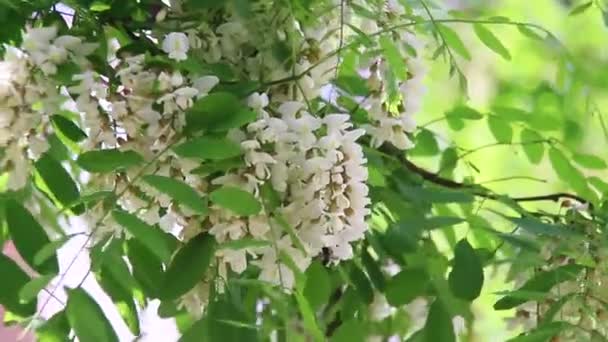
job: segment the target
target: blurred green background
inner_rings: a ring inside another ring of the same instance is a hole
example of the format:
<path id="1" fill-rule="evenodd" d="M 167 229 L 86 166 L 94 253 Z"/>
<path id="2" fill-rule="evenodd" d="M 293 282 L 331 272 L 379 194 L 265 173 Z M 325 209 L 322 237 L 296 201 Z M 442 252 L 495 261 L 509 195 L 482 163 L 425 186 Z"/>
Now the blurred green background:
<path id="1" fill-rule="evenodd" d="M 543 136 L 555 138 L 561 148 L 570 149 L 571 153 L 586 153 L 604 157 L 608 137 L 604 125 L 603 109 L 608 100 L 605 90 L 608 85 L 608 75 L 606 65 L 608 36 L 601 2 L 554 0 L 467 0 L 453 1 L 445 0 L 446 4 L 458 12 L 459 17 L 475 19 L 491 18 L 496 16 L 507 17 L 512 21 L 534 23 L 546 28 L 562 43 L 534 40 L 521 34 L 515 26 L 503 25 L 488 25 L 510 52 L 512 59 L 507 61 L 484 46 L 476 36 L 470 24 L 462 23 L 448 24 L 456 30 L 473 56 L 471 62 L 458 58 L 458 63 L 468 80 L 468 101 L 458 90 L 458 80 L 455 76 L 448 81 L 449 64 L 440 57 L 430 66 L 427 81 L 428 90 L 423 107 L 417 118 L 419 126 L 433 121 L 426 127 L 435 134 L 441 148 L 454 145 L 468 150 L 497 142 L 488 128 L 487 120 L 469 121 L 463 130 L 455 131 L 443 120 L 444 114 L 458 104 L 465 104 L 483 113 L 489 113 L 497 106 L 515 107 L 549 118 L 545 123 L 557 127 Z M 513 144 L 487 147 L 470 154 L 460 163 L 453 176 L 460 181 L 466 177 L 477 183 L 481 183 L 498 193 L 525 196 L 572 190 L 556 176 L 546 156 L 540 164 L 534 165 L 529 162 L 520 146 Z M 498 297 L 492 293 L 512 288 L 514 284 L 506 279 L 508 266 L 486 268 L 487 281 L 481 298 L 475 302 L 476 323 L 474 328 L 479 341 L 504 341 L 520 331 L 508 331 L 503 318 L 515 312 L 496 312 L 491 307 Z M 413 156 L 412 161 L 434 172 L 439 168 L 439 157 Z M 495 215 L 479 212 L 498 230 L 507 231 L 511 228 Z M 537 209 L 553 212 L 559 210 L 559 204 L 550 202 L 529 204 Z M 546 182 L 523 179 L 484 183 L 491 180 L 526 175 Z M 604 171 L 585 171 L 585 176 L 597 176 L 607 182 Z M 433 236 L 450 253 L 443 232 Z M 464 226 L 453 229 L 457 238 L 468 233 L 468 228 Z M 490 244 L 483 236 L 472 236 L 479 246 Z M 520 128 L 514 125 L 513 143 L 520 141 Z M 490 209 L 491 203 L 476 203 Z M 435 18 L 442 19 L 440 11 Z M 458 207 L 448 208 L 458 212 Z"/>

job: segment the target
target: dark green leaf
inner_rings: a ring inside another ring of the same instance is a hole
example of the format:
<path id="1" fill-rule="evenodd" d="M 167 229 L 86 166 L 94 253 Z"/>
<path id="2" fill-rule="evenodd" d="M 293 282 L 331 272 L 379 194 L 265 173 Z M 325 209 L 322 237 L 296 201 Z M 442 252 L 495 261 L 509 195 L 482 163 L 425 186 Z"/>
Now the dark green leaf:
<path id="1" fill-rule="evenodd" d="M 74 142 L 79 142 L 87 138 L 87 136 L 74 122 L 62 115 L 52 115 L 51 119 L 54 129 L 70 140 Z"/>
<path id="2" fill-rule="evenodd" d="M 77 201 L 80 196 L 79 190 L 76 184 L 68 172 L 63 167 L 63 166 L 50 155 L 45 153 L 36 161 L 35 166 L 36 170 L 55 199 L 63 206 L 68 206 Z M 72 212 L 78 215 L 84 212 L 84 205 L 78 205 L 71 208 Z"/>
<path id="3" fill-rule="evenodd" d="M 203 280 L 215 252 L 216 241 L 214 237 L 206 233 L 202 233 L 193 238 L 180 249 L 176 253 L 167 269 L 163 286 L 160 293 L 161 300 L 168 300 L 175 299 L 184 294 L 194 287 L 197 283 Z"/>
<path id="4" fill-rule="evenodd" d="M 379 265 L 381 263 L 373 258 L 368 250 L 365 250 L 362 254 L 361 259 L 362 257 L 362 262 L 372 283 L 377 290 L 384 292 L 386 285 L 386 278 Z"/>
<path id="5" fill-rule="evenodd" d="M 166 194 L 178 203 L 186 206 L 191 210 L 200 215 L 206 215 L 208 211 L 207 203 L 196 191 L 184 182 L 172 178 L 156 175 L 146 175 L 141 179 L 159 191 Z"/>
<path id="6" fill-rule="evenodd" d="M 332 342 L 364 342 L 367 334 L 365 328 L 364 323 L 359 321 L 355 319 L 350 319 L 340 325 L 333 335 L 330 340 Z"/>
<path id="7" fill-rule="evenodd" d="M 348 76 L 344 75 L 338 77 L 334 82 L 336 86 L 343 90 L 352 95 L 360 96 L 364 96 L 369 94 L 369 90 L 367 84 L 365 80 L 358 76 Z"/>
<path id="8" fill-rule="evenodd" d="M 430 131 L 426 129 L 422 129 L 415 137 L 415 147 L 407 152 L 409 155 L 418 156 L 434 156 L 440 153 L 439 146 L 435 138 L 434 134 Z"/>
<path id="9" fill-rule="evenodd" d="M 75 334 L 81 342 L 109 342 L 118 341 L 118 337 L 101 309 L 94 299 L 81 288 L 68 290 L 68 300 L 66 306 L 66 312 L 69 323 Z"/>
<path id="10" fill-rule="evenodd" d="M 374 293 L 369 279 L 363 270 L 356 266 L 353 266 L 350 273 L 350 278 L 359 296 L 364 303 L 370 304 L 373 300 Z"/>
<path id="11" fill-rule="evenodd" d="M 122 267 L 126 267 L 125 261 L 121 258 L 117 258 L 110 262 L 104 263 L 101 268 L 101 271 L 96 273 L 96 280 L 107 295 L 108 293 L 120 315 L 132 333 L 137 336 L 140 332 L 139 320 L 135 303 L 133 296 L 133 292 L 131 288 L 125 288 L 121 279 L 117 279 L 117 275 L 113 270 L 116 266 L 116 261 L 120 262 Z M 127 277 L 130 277 L 127 267 Z"/>
<path id="12" fill-rule="evenodd" d="M 34 262 L 35 256 L 42 248 L 50 242 L 50 241 L 44 230 L 31 214 L 20 204 L 14 200 L 9 200 L 5 203 L 6 213 L 6 219 L 9 233 L 19 253 L 28 264 L 34 269 L 38 271 L 42 274 L 57 274 L 59 270 L 57 258 L 51 258 L 39 265 Z"/>
<path id="13" fill-rule="evenodd" d="M 122 226 L 161 260 L 164 262 L 168 262 L 171 258 L 172 250 L 171 241 L 167 238 L 166 233 L 157 227 L 149 225 L 135 216 L 122 210 L 114 210 L 112 214 L 115 221 Z"/>
<path id="14" fill-rule="evenodd" d="M 7 310 L 22 317 L 26 317 L 32 315 L 36 312 L 36 302 L 34 301 L 25 304 L 20 302 L 19 295 L 20 289 L 29 282 L 30 278 L 18 265 L 2 253 L 0 253 L 0 273 L 3 278 L 0 282 L 0 304 Z"/>
<path id="15" fill-rule="evenodd" d="M 215 204 L 219 206 L 232 211 L 238 215 L 245 216 L 255 215 L 261 211 L 262 207 L 260 203 L 253 194 L 250 193 L 235 187 L 228 186 L 224 186 L 212 192 L 209 196 L 210 200 Z"/>
<path id="16" fill-rule="evenodd" d="M 121 151 L 117 149 L 108 149 L 104 150 L 98 150 L 85 152 L 78 157 L 77 162 L 78 165 L 85 170 L 92 173 L 106 173 L 125 169 L 140 164 L 144 161 L 143 157 L 134 151 Z"/>
<path id="17" fill-rule="evenodd" d="M 136 239 L 131 239 L 127 241 L 127 255 L 132 268 L 133 276 L 141 286 L 145 294 L 149 297 L 154 298 L 158 298 L 160 289 L 163 279 L 163 267 L 161 261 L 146 246 Z"/>
<path id="18" fill-rule="evenodd" d="M 37 341 L 42 342 L 64 342 L 69 340 L 70 328 L 65 311 L 59 311 L 44 323 L 40 326 L 35 329 Z"/>
<path id="19" fill-rule="evenodd" d="M 454 252 L 454 265 L 448 279 L 451 291 L 455 296 L 464 300 L 473 301 L 480 295 L 484 280 L 483 266 L 477 254 L 467 240 L 463 239 L 457 243 Z"/>
<path id="20" fill-rule="evenodd" d="M 393 306 L 398 307 L 409 303 L 416 298 L 425 294 L 429 285 L 429 276 L 423 269 L 405 269 L 394 276 L 388 281 L 385 293 L 386 298 L 389 304 Z"/>
<path id="21" fill-rule="evenodd" d="M 506 48 L 496 36 L 489 30 L 481 24 L 476 23 L 473 26 L 476 34 L 483 44 L 493 51 L 498 54 L 502 57 L 507 60 L 511 60 L 511 56 L 509 52 Z"/>
<path id="22" fill-rule="evenodd" d="M 218 172 L 225 172 L 234 169 L 239 168 L 245 165 L 244 160 L 240 157 L 234 157 L 234 158 L 210 161 L 205 163 L 199 167 L 191 171 L 191 174 L 198 174 L 204 176 L 212 174 Z"/>
<path id="23" fill-rule="evenodd" d="M 456 341 L 456 339 L 452 322 L 452 318 L 443 304 L 439 299 L 435 299 L 435 301 L 431 304 L 424 329 L 424 341 L 429 342 L 447 342 Z"/>
<path id="24" fill-rule="evenodd" d="M 238 97 L 230 93 L 224 92 L 214 92 L 198 100 L 186 113 L 186 118 L 187 124 L 185 129 L 189 132 L 195 132 L 200 130 L 215 131 L 223 131 L 241 126 L 256 119 L 257 115 L 243 106 Z"/>
<path id="25" fill-rule="evenodd" d="M 225 138 L 216 138 L 203 136 L 201 137 L 193 138 L 184 143 L 179 145 L 173 149 L 179 156 L 187 158 L 194 158 L 206 160 L 220 160 L 232 158 L 243 154 L 238 144 Z"/>

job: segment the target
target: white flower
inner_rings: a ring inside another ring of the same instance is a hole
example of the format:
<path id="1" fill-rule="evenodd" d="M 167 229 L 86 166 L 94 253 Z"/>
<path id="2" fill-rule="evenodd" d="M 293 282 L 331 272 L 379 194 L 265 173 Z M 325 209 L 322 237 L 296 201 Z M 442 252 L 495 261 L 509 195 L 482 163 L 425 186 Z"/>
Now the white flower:
<path id="1" fill-rule="evenodd" d="M 199 96 L 208 94 L 219 82 L 219 78 L 215 76 L 211 75 L 207 75 L 209 76 L 204 76 L 196 79 L 193 83 L 193 87 L 197 89 L 199 93 Z"/>
<path id="2" fill-rule="evenodd" d="M 167 35 L 164 40 L 162 44 L 163 51 L 169 55 L 169 58 L 179 61 L 187 59 L 187 53 L 189 49 L 189 41 L 187 35 L 183 33 L 179 32 L 172 32 Z"/>
<path id="3" fill-rule="evenodd" d="M 29 149 L 31 153 L 34 158 L 38 158 L 40 156 L 49 149 L 50 146 L 46 139 L 41 138 L 41 137 L 34 136 L 30 136 L 30 138 L 28 142 Z"/>

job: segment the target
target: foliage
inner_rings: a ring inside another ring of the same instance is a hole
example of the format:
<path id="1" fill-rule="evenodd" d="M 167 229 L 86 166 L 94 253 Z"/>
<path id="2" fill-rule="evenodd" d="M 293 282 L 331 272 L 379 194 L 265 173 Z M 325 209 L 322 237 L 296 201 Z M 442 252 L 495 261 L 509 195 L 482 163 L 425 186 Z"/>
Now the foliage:
<path id="1" fill-rule="evenodd" d="M 607 140 L 600 104 L 605 86 L 603 70 L 590 70 L 592 56 L 577 54 L 542 26 L 497 14 L 485 6 L 464 11 L 445 11 L 447 5 L 424 0 L 329 0 L 113 1 L 0 1 L 2 59 L 0 76 L 0 242 L 11 240 L 34 274 L 29 275 L 10 259 L 0 255 L 0 304 L 12 314 L 13 323 L 33 327 L 40 340 L 118 341 L 114 326 L 124 323 L 135 337 L 146 335 L 137 315 L 151 300 L 160 300 L 159 316 L 175 318 L 182 333 L 181 341 L 326 340 L 345 341 L 384 340 L 392 336 L 407 341 L 450 341 L 479 339 L 477 325 L 485 314 L 505 311 L 513 341 L 608 340 L 606 277 L 608 207 L 605 201 L 608 184 L 602 177 L 608 165 L 596 148 L 584 149 L 583 137 L 599 135 L 570 113 L 594 113 Z M 91 256 L 90 272 L 114 304 L 124 322 L 109 322 L 98 303 L 80 285 L 64 290 L 55 285 L 70 271 L 71 264 L 59 274 L 58 249 L 75 236 L 65 232 L 74 216 L 86 224 L 86 240 L 80 251 Z M 558 71 L 551 79 L 537 73 L 523 84 L 513 78 L 496 75 L 496 91 L 480 106 L 474 68 L 494 56 L 517 74 L 519 52 L 510 47 L 517 38 Z M 478 154 L 507 147 L 524 157 L 493 181 L 492 155 L 474 159 Z M 40 314 L 48 302 L 36 303 L 40 292 L 66 296 L 65 307 L 43 323 Z M 570 18 L 606 12 L 600 1 L 581 1 L 567 8 Z M 441 116 L 418 126 L 415 119 L 427 100 L 442 105 Z M 531 173 L 549 169 L 561 187 L 557 191 Z M 429 78 L 438 78 L 446 93 L 426 90 Z M 463 148 L 462 138 L 491 140 L 475 148 Z M 527 174 L 520 176 L 505 172 L 520 169 Z"/>

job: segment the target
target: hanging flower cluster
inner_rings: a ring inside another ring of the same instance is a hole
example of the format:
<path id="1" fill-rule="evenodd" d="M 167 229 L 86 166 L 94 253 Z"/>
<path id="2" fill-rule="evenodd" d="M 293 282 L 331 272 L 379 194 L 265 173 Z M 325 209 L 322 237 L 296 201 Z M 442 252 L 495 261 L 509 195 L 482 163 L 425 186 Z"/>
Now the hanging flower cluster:
<path id="1" fill-rule="evenodd" d="M 86 136 L 79 146 L 80 152 L 106 150 L 134 152 L 152 165 L 149 169 L 134 166 L 118 173 L 91 172 L 83 177 L 89 191 L 111 191 L 119 195 L 118 203 L 123 209 L 185 241 L 203 232 L 213 235 L 220 246 L 215 255 L 220 278 L 228 278 L 231 273 L 242 273 L 252 264 L 259 269 L 259 279 L 290 289 L 295 283 L 293 271 L 282 258 L 287 254 L 302 272 L 315 257 L 326 251 L 334 263 L 353 258 L 353 242 L 361 240 L 367 230 L 370 200 L 368 195 L 366 159 L 358 139 L 368 133 L 375 147 L 387 142 L 403 150 L 412 146 L 407 136 L 414 128 L 413 115 L 419 108 L 424 70 L 420 61 L 421 45 L 412 33 L 406 31 L 399 37 L 418 54 L 407 60 L 409 73 L 398 83 L 399 93 L 396 98 L 386 98 L 388 64 L 382 57 L 360 62 L 358 73 L 369 84 L 370 96 L 358 101 L 370 116 L 365 124 L 355 123 L 345 109 L 334 103 L 332 96 L 347 94 L 333 84 L 340 68 L 341 50 L 354 32 L 345 28 L 347 23 L 365 23 L 371 33 L 385 23 L 361 17 L 337 2 L 312 24 L 299 21 L 286 10 L 262 2 L 254 5 L 254 12 L 264 14 L 245 20 L 229 10 L 223 11 L 212 20 L 201 20 L 183 32 L 150 32 L 148 38 L 158 43 L 158 55 L 111 52 L 111 70 L 105 76 L 86 59 L 98 47 L 74 36 L 58 36 L 55 27 L 28 29 L 21 49 L 9 49 L 0 65 L 0 146 L 5 149 L 0 164 L 9 174 L 9 189 L 19 189 L 26 185 L 30 163 L 48 149 L 46 138 L 52 131 L 48 118 L 59 109 L 68 108 L 80 115 L 79 122 Z M 182 67 L 190 61 L 212 65 L 230 65 L 233 73 L 262 86 L 237 100 L 240 106 L 256 114 L 252 121 L 226 132 L 226 138 L 241 149 L 240 161 L 218 173 L 202 174 L 196 170 L 201 164 L 195 159 L 182 156 L 172 148 L 190 138 L 209 137 L 208 133 L 187 135 L 187 114 L 196 102 L 214 93 L 222 82 L 222 75 Z M 266 205 L 255 215 L 243 215 L 215 203 L 210 204 L 209 213 L 202 213 L 176 202 L 167 194 L 139 179 L 140 173 L 168 177 L 184 183 L 203 199 L 220 187 L 236 188 L 250 194 L 261 203 L 269 190 L 277 199 L 272 209 Z M 106 207 L 100 203 L 89 208 L 83 215 L 97 242 L 109 234 L 122 235 L 126 232 L 108 213 Z M 182 298 L 181 304 L 198 315 L 207 298 L 213 277 L 209 276 Z M 69 60 L 77 69 L 67 86 L 53 78 Z M 222 248 L 222 244 L 245 239 L 256 240 L 256 246 L 239 248 Z M 395 15 L 391 6 L 385 9 L 386 19 Z M 361 47 L 361 52 L 372 52 L 374 47 Z M 274 37 L 275 41 L 261 41 L 262 37 Z M 177 14 L 180 6 L 171 9 Z"/>
<path id="2" fill-rule="evenodd" d="M 7 189 L 18 190 L 24 187 L 27 181 L 31 159 L 36 159 L 49 148 L 46 134 L 50 121 L 50 116 L 58 111 L 61 105 L 68 98 L 61 95 L 58 81 L 53 78 L 61 67 L 67 62 L 82 66 L 90 64 L 85 58 L 95 50 L 96 44 L 85 43 L 80 38 L 68 35 L 58 36 L 56 27 L 29 29 L 24 36 L 21 49 L 8 47 L 3 61 L 0 61 L 0 147 L 4 152 L 0 159 L 0 169 L 8 172 Z"/>

